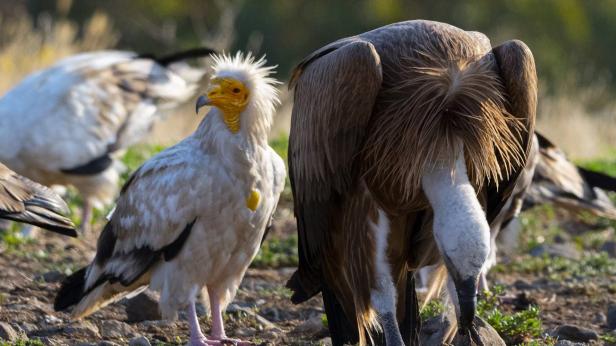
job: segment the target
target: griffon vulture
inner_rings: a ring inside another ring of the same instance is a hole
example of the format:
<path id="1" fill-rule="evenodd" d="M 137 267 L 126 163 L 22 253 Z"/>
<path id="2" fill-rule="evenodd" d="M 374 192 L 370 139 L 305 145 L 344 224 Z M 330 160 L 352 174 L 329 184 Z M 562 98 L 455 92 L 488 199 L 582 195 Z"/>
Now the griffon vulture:
<path id="1" fill-rule="evenodd" d="M 257 253 L 284 186 L 286 172 L 283 160 L 268 146 L 268 135 L 275 107 L 279 103 L 274 79 L 269 76 L 274 68 L 265 66 L 265 60 L 239 54 L 235 56 L 214 56 L 214 74 L 207 95 L 199 98 L 196 108 L 209 104 L 212 108 L 192 135 L 150 159 L 136 171 L 122 189 L 115 211 L 99 237 L 96 256 L 90 265 L 73 274 L 63 283 L 55 301 L 55 310 L 63 310 L 73 306 L 72 315 L 78 318 L 86 316 L 106 305 L 148 286 L 161 292 L 160 308 L 164 318 L 174 318 L 178 309 L 188 306 L 191 345 L 218 345 L 228 341 L 223 327 L 222 312 L 233 297 L 250 262 Z M 208 295 L 212 316 L 212 329 L 210 339 L 202 334 L 195 311 L 195 297 L 205 287 L 204 294 Z"/>
<path id="2" fill-rule="evenodd" d="M 50 189 L 15 173 L 5 166 L 0 163 L 0 219 L 16 221 L 30 224 L 61 234 L 76 237 L 77 235 L 72 221 L 65 216 L 68 214 L 68 208 L 64 201 Z"/>
<path id="3" fill-rule="evenodd" d="M 487 37 L 477 32 L 467 32 L 446 24 L 427 21 L 407 21 L 386 26 L 356 36 L 340 39 L 310 54 L 295 69 L 292 80 L 295 93 L 289 148 L 289 168 L 298 227 L 300 263 L 287 285 L 294 291 L 292 301 L 298 303 L 322 292 L 333 344 L 366 342 L 380 330 L 388 346 L 411 343 L 418 323 L 412 272 L 427 264 L 444 263 L 448 273 L 448 287 L 456 312 L 460 334 L 479 342 L 474 323 L 478 278 L 489 254 L 490 244 L 490 224 L 505 204 L 526 162 L 534 129 L 537 92 L 536 74 L 532 54 L 523 42 L 513 40 L 492 48 Z"/>
<path id="4" fill-rule="evenodd" d="M 191 98 L 205 72 L 179 62 L 188 58 L 209 55 L 213 51 L 204 47 L 159 58 L 123 51 L 101 51 L 79 54 L 63 59 L 51 67 L 31 74 L 0 99 L 0 160 L 16 172 L 45 185 L 73 185 L 79 190 L 84 200 L 81 229 L 86 230 L 89 225 L 93 207 L 111 203 L 116 195 L 119 183 L 118 178 L 124 167 L 113 155 L 143 139 L 162 112 L 177 107 Z"/>

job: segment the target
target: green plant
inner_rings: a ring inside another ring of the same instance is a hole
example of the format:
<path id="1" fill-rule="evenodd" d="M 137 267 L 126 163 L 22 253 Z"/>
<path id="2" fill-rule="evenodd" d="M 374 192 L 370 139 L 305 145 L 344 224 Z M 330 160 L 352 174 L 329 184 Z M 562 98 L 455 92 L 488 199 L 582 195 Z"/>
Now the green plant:
<path id="1" fill-rule="evenodd" d="M 509 313 L 502 310 L 500 305 L 499 296 L 504 295 L 504 290 L 502 286 L 495 285 L 492 291 L 485 291 L 477 305 L 477 315 L 482 318 L 494 328 L 505 341 L 508 344 L 517 344 L 526 342 L 530 342 L 541 336 L 542 326 L 538 308 L 534 306 L 530 306 L 527 310 L 517 312 Z"/>
<path id="2" fill-rule="evenodd" d="M 445 311 L 445 307 L 443 303 L 439 300 L 438 299 L 434 299 L 425 304 L 425 306 L 421 309 L 420 313 L 421 321 L 425 321 L 429 319 L 440 315 Z"/>
<path id="3" fill-rule="evenodd" d="M 298 240 L 296 235 L 292 235 L 286 238 L 280 238 L 270 237 L 266 239 L 257 255 L 252 263 L 252 267 L 256 267 L 263 268 L 268 267 L 272 268 L 281 267 L 296 266 L 298 263 Z"/>

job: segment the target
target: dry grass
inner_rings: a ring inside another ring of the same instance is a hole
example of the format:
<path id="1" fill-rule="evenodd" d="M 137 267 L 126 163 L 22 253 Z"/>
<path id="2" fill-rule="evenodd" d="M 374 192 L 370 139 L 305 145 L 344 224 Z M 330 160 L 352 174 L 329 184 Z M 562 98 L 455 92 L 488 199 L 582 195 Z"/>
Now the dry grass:
<path id="1" fill-rule="evenodd" d="M 0 81 L 0 92 L 4 93 L 27 75 L 35 71 L 49 66 L 61 58 L 84 51 L 113 47 L 119 36 L 112 28 L 109 18 L 104 13 L 95 13 L 84 25 L 80 33 L 79 27 L 73 23 L 65 20 L 53 21 L 49 16 L 42 16 L 35 22 L 26 15 L 0 18 L 0 30 L 3 34 L 3 38 L 0 44 L 0 73 L 2 77 Z"/>

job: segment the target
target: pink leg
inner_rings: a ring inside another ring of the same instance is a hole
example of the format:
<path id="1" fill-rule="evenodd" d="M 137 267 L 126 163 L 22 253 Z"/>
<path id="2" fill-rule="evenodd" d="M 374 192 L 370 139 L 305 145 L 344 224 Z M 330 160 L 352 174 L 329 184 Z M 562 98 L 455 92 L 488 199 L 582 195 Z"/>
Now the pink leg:
<path id="1" fill-rule="evenodd" d="M 189 345 L 194 346 L 201 346 L 208 345 L 208 341 L 204 334 L 203 334 L 201 330 L 196 312 L 194 299 L 192 299 L 189 305 L 188 314 L 188 318 L 190 333 L 190 338 Z"/>
<path id="2" fill-rule="evenodd" d="M 79 227 L 79 229 L 83 235 L 90 232 L 93 210 L 92 203 L 90 203 L 86 198 L 82 206 L 82 216 L 81 223 Z"/>
<path id="3" fill-rule="evenodd" d="M 252 343 L 243 341 L 237 339 L 233 339 L 227 338 L 226 334 L 224 330 L 224 323 L 223 321 L 219 295 L 214 291 L 208 288 L 208 295 L 209 295 L 212 320 L 211 337 L 215 340 L 220 341 L 221 344 L 229 344 L 233 345 L 244 346 L 253 345 Z"/>

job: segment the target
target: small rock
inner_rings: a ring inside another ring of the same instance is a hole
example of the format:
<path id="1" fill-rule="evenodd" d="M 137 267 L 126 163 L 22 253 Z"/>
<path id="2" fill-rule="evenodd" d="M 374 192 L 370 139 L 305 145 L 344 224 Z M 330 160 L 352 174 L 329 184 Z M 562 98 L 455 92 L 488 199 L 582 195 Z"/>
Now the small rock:
<path id="1" fill-rule="evenodd" d="M 593 319 L 593 323 L 599 325 L 604 325 L 607 323 L 607 319 L 605 314 L 601 312 L 597 312 L 594 317 Z"/>
<path id="2" fill-rule="evenodd" d="M 450 322 L 447 317 L 442 315 L 430 319 L 423 323 L 420 335 L 420 345 L 441 345 L 445 344 L 445 336 L 450 326 Z M 476 317 L 474 321 L 475 326 L 484 345 L 501 346 L 505 346 L 506 344 L 494 329 L 480 318 Z M 454 339 L 454 344 L 456 344 L 456 339 Z"/>
<path id="3" fill-rule="evenodd" d="M 62 323 L 62 320 L 52 315 L 46 315 L 44 318 L 46 324 L 51 325 L 56 325 Z"/>
<path id="4" fill-rule="evenodd" d="M 514 287 L 519 290 L 530 290 L 535 288 L 536 287 L 527 281 L 519 279 L 514 282 Z"/>
<path id="5" fill-rule="evenodd" d="M 557 346 L 584 346 L 587 344 L 583 343 L 574 342 L 567 340 L 560 340 L 554 345 Z"/>
<path id="6" fill-rule="evenodd" d="M 315 315 L 317 316 L 312 317 L 300 324 L 294 328 L 293 333 L 314 336 L 321 335 L 326 336 L 327 330 L 324 325 L 322 319 L 320 315 Z"/>
<path id="7" fill-rule="evenodd" d="M 606 315 L 608 329 L 612 330 L 616 329 L 616 304 L 613 303 L 608 305 L 607 316 Z"/>
<path id="8" fill-rule="evenodd" d="M 319 341 L 319 345 L 328 346 L 332 346 L 332 341 L 330 337 L 327 337 L 320 340 Z"/>
<path id="9" fill-rule="evenodd" d="M 151 346 L 151 344 L 148 339 L 144 336 L 139 336 L 132 338 L 129 342 L 129 346 Z"/>
<path id="10" fill-rule="evenodd" d="M 66 275 L 56 270 L 52 270 L 52 271 L 47 272 L 37 276 L 36 278 L 48 283 L 59 282 L 61 282 L 66 276 Z"/>
<path id="11" fill-rule="evenodd" d="M 78 337 L 82 337 L 88 339 L 99 339 L 100 335 L 98 327 L 91 322 L 86 320 L 83 320 L 67 326 L 63 329 L 63 332 L 70 335 L 74 335 Z"/>
<path id="12" fill-rule="evenodd" d="M 566 340 L 578 342 L 588 342 L 592 340 L 597 340 L 600 336 L 593 330 L 573 325 L 562 325 L 553 332 L 553 336 Z"/>
<path id="13" fill-rule="evenodd" d="M 121 346 L 113 342 L 109 341 L 102 341 L 98 343 L 97 346 Z"/>
<path id="14" fill-rule="evenodd" d="M 146 291 L 131 299 L 126 302 L 127 321 L 131 323 L 152 320 L 160 320 L 162 317 L 159 309 L 158 298 L 154 292 L 150 291 Z"/>
<path id="15" fill-rule="evenodd" d="M 239 328 L 235 330 L 235 335 L 242 338 L 247 337 L 251 337 L 255 335 L 256 333 L 256 329 L 251 327 L 247 327 L 245 328 Z"/>
<path id="16" fill-rule="evenodd" d="M 3 340 L 11 342 L 17 341 L 19 339 L 19 335 L 9 323 L 4 322 L 0 322 L 0 339 Z"/>
<path id="17" fill-rule="evenodd" d="M 101 336 L 104 338 L 126 338 L 134 336 L 136 334 L 134 329 L 126 323 L 120 321 L 112 320 L 105 320 L 100 323 Z"/>
<path id="18" fill-rule="evenodd" d="M 545 255 L 552 257 L 561 257 L 576 260 L 580 260 L 580 252 L 572 245 L 568 243 L 563 244 L 542 244 L 534 248 L 530 251 L 530 255 L 536 257 L 541 257 Z"/>
<path id="19" fill-rule="evenodd" d="M 608 253 L 609 257 L 613 257 L 612 258 L 616 257 L 616 241 L 606 241 L 601 248 L 601 251 L 604 251 Z"/>

